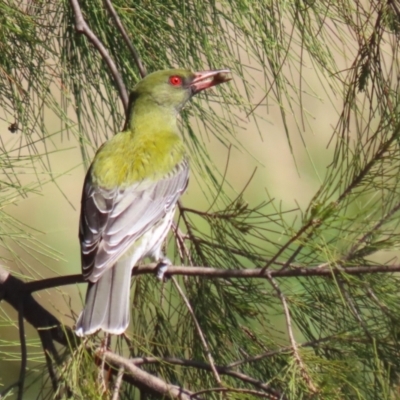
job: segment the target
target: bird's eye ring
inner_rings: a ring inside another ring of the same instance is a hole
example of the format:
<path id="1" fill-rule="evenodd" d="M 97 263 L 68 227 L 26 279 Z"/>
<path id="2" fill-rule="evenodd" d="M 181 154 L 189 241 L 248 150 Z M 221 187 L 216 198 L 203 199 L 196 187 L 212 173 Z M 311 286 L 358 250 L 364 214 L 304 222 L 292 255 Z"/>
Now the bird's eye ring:
<path id="1" fill-rule="evenodd" d="M 171 76 L 169 79 L 170 84 L 174 86 L 181 86 L 182 84 L 182 78 L 179 76 Z"/>

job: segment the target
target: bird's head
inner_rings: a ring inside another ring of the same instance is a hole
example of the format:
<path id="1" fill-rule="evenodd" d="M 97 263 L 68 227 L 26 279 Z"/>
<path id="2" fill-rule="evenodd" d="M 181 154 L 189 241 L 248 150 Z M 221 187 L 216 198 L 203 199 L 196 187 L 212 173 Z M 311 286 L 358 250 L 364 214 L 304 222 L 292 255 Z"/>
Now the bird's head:
<path id="1" fill-rule="evenodd" d="M 173 109 L 177 112 L 181 110 L 186 102 L 195 94 L 201 91 L 212 87 L 231 79 L 229 70 L 214 70 L 197 72 L 193 72 L 183 69 L 170 69 L 155 72 L 148 75 L 135 86 L 132 94 L 137 99 L 145 99 L 153 102 L 161 106 Z"/>

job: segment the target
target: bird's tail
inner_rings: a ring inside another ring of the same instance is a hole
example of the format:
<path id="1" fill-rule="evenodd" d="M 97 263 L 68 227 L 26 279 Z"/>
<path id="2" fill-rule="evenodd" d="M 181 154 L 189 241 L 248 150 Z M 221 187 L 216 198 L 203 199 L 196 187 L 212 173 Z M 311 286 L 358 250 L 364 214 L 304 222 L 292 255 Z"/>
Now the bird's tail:
<path id="1" fill-rule="evenodd" d="M 129 324 L 130 316 L 130 294 L 131 272 L 132 260 L 128 257 L 124 260 L 120 260 L 103 274 L 98 281 L 94 283 L 90 283 L 87 290 L 85 306 L 78 319 L 76 326 L 76 334 L 79 336 L 88 335 L 93 333 L 100 329 L 111 334 L 121 334 L 126 330 Z"/>

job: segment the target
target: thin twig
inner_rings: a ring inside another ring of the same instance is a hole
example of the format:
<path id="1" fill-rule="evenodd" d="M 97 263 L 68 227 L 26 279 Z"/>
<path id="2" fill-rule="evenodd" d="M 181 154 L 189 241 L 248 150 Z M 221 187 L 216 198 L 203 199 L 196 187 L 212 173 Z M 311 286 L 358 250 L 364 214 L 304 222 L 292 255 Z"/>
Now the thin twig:
<path id="1" fill-rule="evenodd" d="M 204 370 L 211 371 L 211 365 L 198 361 L 185 359 L 174 357 L 165 357 L 161 358 L 157 357 L 138 357 L 130 360 L 130 362 L 136 365 L 150 364 L 167 363 L 174 365 L 177 365 L 185 367 L 191 367 Z M 233 370 L 227 367 L 215 365 L 215 367 L 220 375 L 225 375 L 238 379 L 243 382 L 248 383 L 273 395 L 276 399 L 283 400 L 287 399 L 285 395 L 270 387 L 270 385 L 256 379 L 241 372 Z"/>
<path id="2" fill-rule="evenodd" d="M 54 392 L 56 392 L 58 388 L 59 384 L 59 379 L 56 372 L 55 368 L 53 366 L 53 359 L 59 366 L 61 364 L 61 360 L 55 347 L 50 331 L 43 329 L 39 329 L 38 332 L 41 341 L 45 356 L 46 364 L 48 369 L 49 375 L 53 388 Z M 70 390 L 68 387 L 67 390 L 70 394 Z"/>
<path id="3" fill-rule="evenodd" d="M 107 348 L 107 346 L 105 343 L 107 340 L 108 333 L 105 333 L 106 337 L 103 341 L 102 345 L 103 351 L 100 353 L 101 359 L 100 365 L 98 369 L 97 380 L 100 385 L 102 389 L 102 394 L 105 394 L 107 390 L 107 386 L 105 378 L 105 368 L 106 362 L 104 354 Z"/>
<path id="4" fill-rule="evenodd" d="M 18 386 L 19 386 L 19 381 L 17 381 L 11 384 L 0 392 L 0 399 L 3 399 L 3 397 L 5 398 L 11 391 L 14 388 Z"/>
<path id="5" fill-rule="evenodd" d="M 359 311 L 353 301 L 348 291 L 345 287 L 343 282 L 342 279 L 337 279 L 336 281 L 338 285 L 340 291 L 343 295 L 351 312 L 359 323 L 364 331 L 366 335 L 369 339 L 373 340 L 373 337 L 369 331 L 367 326 L 365 322 L 362 318 Z"/>
<path id="6" fill-rule="evenodd" d="M 115 382 L 115 384 L 113 392 L 112 400 L 118 400 L 119 398 L 119 393 L 123 377 L 125 369 L 123 366 L 121 366 L 118 371 L 117 378 Z"/>
<path id="7" fill-rule="evenodd" d="M 288 334 L 294 356 L 301 371 L 302 375 L 310 390 L 314 393 L 318 391 L 313 382 L 307 371 L 305 366 L 299 353 L 298 348 L 296 341 L 294 337 L 292 326 L 290 312 L 285 296 L 281 290 L 278 284 L 275 280 L 271 275 L 269 269 L 266 272 L 267 277 L 273 288 L 274 288 L 280 299 L 282 304 L 285 317 Z"/>
<path id="8" fill-rule="evenodd" d="M 193 244 L 198 255 L 201 259 L 205 265 L 207 260 L 204 256 L 203 252 L 196 237 L 193 233 L 192 228 L 186 216 L 184 208 L 181 203 L 182 202 L 178 201 L 177 206 L 179 211 L 179 215 L 181 216 L 184 223 L 186 227 L 187 233 Z"/>
<path id="9" fill-rule="evenodd" d="M 145 382 L 145 385 L 148 389 L 167 397 L 177 398 L 183 400 L 190 400 L 193 393 L 184 388 L 166 383 L 165 381 L 139 368 L 129 360 L 122 356 L 116 354 L 105 350 L 104 355 L 106 361 L 111 363 L 120 367 L 124 367 L 125 371 L 131 375 L 134 381 L 137 381 L 143 385 Z M 102 354 L 104 350 L 99 349 L 98 353 Z M 195 398 L 200 398 L 196 396 Z"/>
<path id="10" fill-rule="evenodd" d="M 274 356 L 280 354 L 292 351 L 292 346 L 287 346 L 274 350 L 268 351 L 264 353 L 241 360 L 236 361 L 231 363 L 226 366 L 229 368 L 234 368 L 246 363 L 250 363 L 262 360 L 262 359 Z M 328 341 L 334 339 L 334 336 L 330 336 L 328 337 L 298 344 L 297 345 L 298 348 L 307 347 L 314 347 L 321 343 L 327 342 Z"/>
<path id="11" fill-rule="evenodd" d="M 172 225 L 172 229 L 175 239 L 176 244 L 178 249 L 181 262 L 184 262 L 185 258 L 186 257 L 190 265 L 193 266 L 193 260 L 192 258 L 189 250 L 185 243 L 185 240 L 186 236 L 179 228 L 174 222 Z"/>
<path id="12" fill-rule="evenodd" d="M 286 264 L 282 267 L 282 271 L 283 270 L 290 267 L 292 265 L 296 258 L 303 248 L 303 244 L 300 244 L 297 249 L 296 249 L 285 263 Z M 311 239 L 315 232 L 314 230 L 310 230 L 306 238 L 305 239 L 306 242 Z M 320 223 L 320 220 L 315 220 L 314 223 L 315 221 L 314 225 Z"/>
<path id="13" fill-rule="evenodd" d="M 367 294 L 380 308 L 382 312 L 386 315 L 391 318 L 393 318 L 393 316 L 390 312 L 389 308 L 382 302 L 380 300 L 375 293 L 370 287 L 367 287 L 366 290 Z"/>
<path id="14" fill-rule="evenodd" d="M 106 6 L 109 12 L 113 18 L 116 25 L 121 34 L 124 39 L 126 44 L 131 52 L 139 71 L 141 77 L 144 78 L 147 74 L 146 69 L 141 59 L 139 54 L 133 45 L 119 17 L 112 4 L 111 0 L 104 0 Z"/>
<path id="15" fill-rule="evenodd" d="M 384 225 L 387 221 L 388 223 L 389 218 L 393 216 L 396 212 L 400 210 L 400 202 L 398 202 L 395 206 L 378 221 L 375 225 L 356 242 L 349 251 L 341 260 L 346 261 L 350 259 L 363 243 L 365 243 L 371 235 L 373 233 L 378 231 L 382 225 Z"/>
<path id="16" fill-rule="evenodd" d="M 99 39 L 93 32 L 88 25 L 84 19 L 82 13 L 78 0 L 70 0 L 71 5 L 74 13 L 75 19 L 75 27 L 77 32 L 84 34 L 99 52 L 109 68 L 110 72 L 113 77 L 119 93 L 126 115 L 128 110 L 129 97 L 124 83 L 122 77 L 117 68 L 113 60 L 105 47 Z"/>
<path id="17" fill-rule="evenodd" d="M 274 263 L 283 252 L 294 242 L 307 230 L 312 226 L 313 226 L 313 223 L 314 222 L 310 221 L 305 225 L 293 236 L 289 239 L 269 261 L 267 261 L 266 265 L 263 267 L 262 272 L 266 271 L 270 265 Z"/>
<path id="18" fill-rule="evenodd" d="M 258 391 L 249 389 L 226 388 L 224 387 L 218 387 L 216 388 L 211 388 L 202 390 L 195 393 L 194 395 L 199 395 L 207 393 L 218 392 L 223 392 L 230 393 L 228 392 L 239 393 L 248 394 L 250 395 L 257 396 L 269 399 L 276 399 L 276 397 L 268 393 Z"/>
<path id="19" fill-rule="evenodd" d="M 199 238 L 195 238 L 199 244 L 203 244 L 216 249 L 219 249 L 230 252 L 230 253 L 245 257 L 249 260 L 254 261 L 254 262 L 259 261 L 264 263 L 266 260 L 265 256 L 256 254 L 251 254 L 243 250 L 238 249 L 233 247 L 221 244 L 215 243 L 210 243 L 209 241 Z M 270 263 L 272 264 L 282 266 L 286 266 L 286 262 L 276 261 Z M 200 211 L 184 208 L 184 210 L 191 212 L 195 211 L 198 214 L 202 213 Z M 291 264 L 290 267 L 297 267 L 298 265 Z"/>
<path id="20" fill-rule="evenodd" d="M 183 300 L 188 310 L 191 315 L 197 331 L 208 359 L 214 376 L 218 384 L 221 385 L 221 380 L 216 368 L 215 369 L 215 364 L 210 350 L 204 335 L 195 315 L 190 303 L 177 281 L 173 276 L 172 280 L 175 286 Z"/>
<path id="21" fill-rule="evenodd" d="M 227 173 L 229 165 L 231 152 L 232 146 L 232 144 L 230 144 L 228 148 L 228 152 L 227 159 L 225 164 L 225 168 L 224 172 L 222 176 L 222 179 L 219 185 L 217 192 L 214 197 L 213 201 L 210 205 L 205 213 L 207 214 L 212 208 L 216 203 L 222 191 L 223 185 L 225 184 L 226 178 Z"/>
<path id="22" fill-rule="evenodd" d="M 24 392 L 24 385 L 25 377 L 27 362 L 27 351 L 25 334 L 24 323 L 24 299 L 22 294 L 19 305 L 18 313 L 18 317 L 19 337 L 21 348 L 21 360 L 19 380 L 18 390 L 18 394 L 17 399 L 22 400 Z"/>

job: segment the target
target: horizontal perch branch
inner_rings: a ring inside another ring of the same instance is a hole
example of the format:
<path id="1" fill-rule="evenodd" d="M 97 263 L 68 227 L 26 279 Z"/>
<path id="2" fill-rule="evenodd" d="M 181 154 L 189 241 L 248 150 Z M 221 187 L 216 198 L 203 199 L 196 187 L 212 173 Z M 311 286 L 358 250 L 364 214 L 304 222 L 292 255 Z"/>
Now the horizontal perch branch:
<path id="1" fill-rule="evenodd" d="M 301 267 L 301 266 L 278 270 L 269 270 L 270 276 L 274 278 L 307 277 L 323 276 L 328 277 L 342 273 L 353 275 L 359 275 L 375 273 L 389 273 L 400 272 L 400 265 L 362 265 L 347 267 L 324 265 L 313 267 Z M 170 266 L 166 269 L 165 276 L 179 275 L 192 276 L 199 276 L 207 278 L 267 278 L 267 274 L 260 269 L 223 269 L 200 266 Z M 25 290 L 30 293 L 55 287 L 85 282 L 81 274 L 77 274 L 44 279 L 26 283 Z M 157 270 L 157 264 L 153 263 L 133 269 L 132 275 L 156 274 Z"/>

